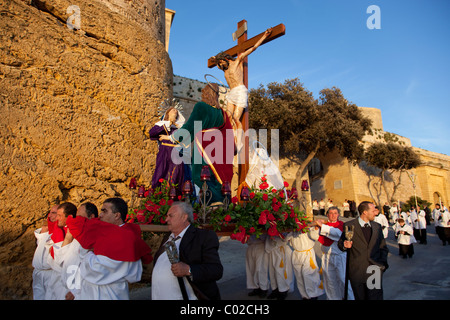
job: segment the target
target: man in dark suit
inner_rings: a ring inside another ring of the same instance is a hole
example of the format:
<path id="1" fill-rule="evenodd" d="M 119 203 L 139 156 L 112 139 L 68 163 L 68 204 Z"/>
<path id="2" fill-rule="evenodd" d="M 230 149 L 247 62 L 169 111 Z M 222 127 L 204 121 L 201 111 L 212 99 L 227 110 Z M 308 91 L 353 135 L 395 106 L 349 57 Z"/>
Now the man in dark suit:
<path id="1" fill-rule="evenodd" d="M 373 203 L 364 200 L 357 208 L 361 216 L 344 224 L 344 231 L 348 228 L 354 227 L 354 233 L 352 241 L 346 241 L 345 232 L 343 232 L 337 246 L 343 251 L 347 251 L 348 261 L 348 268 L 347 272 L 353 291 L 356 300 L 383 300 L 382 277 L 383 272 L 388 268 L 387 257 L 389 252 L 383 235 L 381 225 L 373 220 L 377 212 Z"/>
<path id="2" fill-rule="evenodd" d="M 154 267 L 152 275 L 152 299 L 161 299 L 165 300 L 176 299 L 205 299 L 216 300 L 220 299 L 220 293 L 216 282 L 223 276 L 223 269 L 218 252 L 219 244 L 218 238 L 215 232 L 196 228 L 191 224 L 193 221 L 193 210 L 191 205 L 184 202 L 174 202 L 168 212 L 166 220 L 168 227 L 171 232 L 170 239 L 167 235 L 163 240 L 160 248 L 155 255 L 154 260 Z M 165 251 L 165 244 L 172 239 L 176 245 L 179 257 L 179 262 L 170 261 L 170 258 Z"/>

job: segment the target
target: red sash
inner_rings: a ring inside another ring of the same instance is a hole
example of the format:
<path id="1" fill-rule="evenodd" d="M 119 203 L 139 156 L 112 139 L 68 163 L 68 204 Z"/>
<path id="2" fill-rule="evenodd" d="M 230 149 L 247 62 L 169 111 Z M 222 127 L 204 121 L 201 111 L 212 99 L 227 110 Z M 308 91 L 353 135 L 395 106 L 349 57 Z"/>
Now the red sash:
<path id="1" fill-rule="evenodd" d="M 111 259 L 119 261 L 137 261 L 141 258 L 143 263 L 149 263 L 153 260 L 150 247 L 142 240 L 139 226 L 128 223 L 121 227 L 113 224 L 101 221 L 97 218 L 89 219 L 79 216 L 72 218 L 70 215 L 67 219 L 67 225 L 74 238 L 76 239 L 84 249 L 91 250 L 97 255 L 103 255 Z"/>
<path id="2" fill-rule="evenodd" d="M 327 246 L 327 247 L 332 245 L 334 241 L 325 236 L 320 235 L 318 240 L 322 245 Z M 330 222 L 327 222 L 326 225 L 336 228 L 340 229 L 342 232 L 343 230 L 344 223 L 342 221 L 338 221 L 334 223 Z"/>

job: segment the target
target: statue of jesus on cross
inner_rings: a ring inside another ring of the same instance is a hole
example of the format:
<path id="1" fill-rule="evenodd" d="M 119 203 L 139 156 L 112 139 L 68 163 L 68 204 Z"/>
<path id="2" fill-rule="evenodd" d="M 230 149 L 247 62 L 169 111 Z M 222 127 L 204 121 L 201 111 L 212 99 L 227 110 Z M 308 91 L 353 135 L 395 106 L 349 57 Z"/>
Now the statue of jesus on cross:
<path id="1" fill-rule="evenodd" d="M 248 105 L 248 90 L 244 82 L 244 64 L 245 58 L 257 49 L 270 35 L 272 31 L 272 28 L 268 28 L 261 38 L 251 47 L 245 51 L 238 54 L 237 58 L 223 52 L 221 52 L 210 59 L 216 64 L 218 68 L 224 71 L 225 78 L 230 88 L 230 91 L 226 97 L 227 99 L 227 108 L 231 115 L 235 123 L 236 129 L 243 129 L 240 119 L 244 110 Z M 238 145 L 238 151 L 240 148 Z"/>
<path id="2" fill-rule="evenodd" d="M 233 39 L 237 38 L 239 44 L 223 52 L 225 59 L 220 59 L 220 55 L 208 59 L 208 67 L 211 68 L 221 63 L 224 71 L 226 80 L 231 90 L 235 89 L 233 93 L 239 97 L 234 99 L 232 92 L 227 96 L 228 103 L 227 108 L 227 112 L 233 119 L 236 124 L 235 129 L 239 126 L 243 130 L 237 130 L 242 134 L 248 130 L 248 112 L 246 109 L 248 102 L 248 68 L 247 63 L 249 54 L 253 52 L 257 47 L 285 35 L 285 26 L 280 24 L 265 31 L 247 40 L 247 22 L 244 20 L 238 22 L 238 29 L 234 34 Z M 237 140 L 237 146 L 238 152 L 243 145 L 244 151 L 240 152 L 238 169 L 239 185 L 243 183 L 249 169 L 249 163 L 248 136 L 244 136 Z M 237 57 L 235 60 L 226 57 Z"/>

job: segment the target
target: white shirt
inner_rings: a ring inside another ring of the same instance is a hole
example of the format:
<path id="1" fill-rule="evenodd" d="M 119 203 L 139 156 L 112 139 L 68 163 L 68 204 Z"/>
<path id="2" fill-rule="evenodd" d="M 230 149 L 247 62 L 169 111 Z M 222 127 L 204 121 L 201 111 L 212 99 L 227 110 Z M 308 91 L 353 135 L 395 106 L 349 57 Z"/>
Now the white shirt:
<path id="1" fill-rule="evenodd" d="M 369 224 L 370 228 L 371 226 L 371 225 L 370 221 L 366 222 L 362 219 L 359 217 L 358 216 L 358 221 L 361 227 L 364 227 L 366 223 Z"/>
<path id="2" fill-rule="evenodd" d="M 177 277 L 173 273 L 171 269 L 171 263 L 165 250 L 158 258 L 152 272 L 152 300 L 183 300 L 183 298 Z M 197 298 L 185 276 L 183 278 L 189 300 L 197 300 Z M 178 253 L 181 241 L 185 233 L 189 226 L 188 226 L 178 235 L 181 239 L 176 240 L 175 243 Z M 173 232 L 169 238 L 169 239 L 169 240 L 174 238 Z"/>

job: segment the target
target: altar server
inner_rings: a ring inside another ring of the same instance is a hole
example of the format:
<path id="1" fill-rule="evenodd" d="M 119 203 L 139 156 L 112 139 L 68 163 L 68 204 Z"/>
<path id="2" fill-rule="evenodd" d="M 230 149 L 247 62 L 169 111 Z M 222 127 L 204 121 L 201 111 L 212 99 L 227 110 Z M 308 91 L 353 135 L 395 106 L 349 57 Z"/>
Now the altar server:
<path id="1" fill-rule="evenodd" d="M 275 236 L 271 237 L 267 237 L 265 244 L 265 249 L 269 256 L 269 277 L 272 291 L 268 298 L 271 299 L 284 300 L 287 296 L 288 292 L 293 292 L 294 287 L 294 283 L 292 265 L 292 249 L 287 244 L 286 240 L 279 236 Z"/>
<path id="2" fill-rule="evenodd" d="M 322 285 L 318 266 L 315 253 L 314 246 L 319 237 L 319 228 L 313 227 L 307 232 L 303 233 L 293 232 L 287 238 L 294 250 L 292 256 L 292 261 L 293 269 L 296 280 L 297 287 L 303 299 L 316 299 L 325 292 Z"/>
<path id="3" fill-rule="evenodd" d="M 53 232 L 54 227 L 57 222 L 56 220 L 56 216 L 58 205 L 53 205 L 47 217 L 47 225 L 37 229 L 34 233 L 36 240 L 37 247 L 33 256 L 32 265 L 34 269 L 32 276 L 33 281 L 32 285 L 33 291 L 33 300 L 44 300 L 52 270 L 50 266 L 47 262 L 47 257 L 49 254 L 49 250 L 54 242 L 50 239 Z"/>
<path id="4" fill-rule="evenodd" d="M 401 255 L 405 260 L 407 257 L 412 258 L 412 257 L 414 253 L 413 243 L 417 243 L 413 233 L 413 228 L 407 224 L 405 223 L 404 219 L 400 218 L 399 220 L 398 218 L 399 227 L 396 231 L 397 239 L 398 245 L 399 243 L 399 255 Z"/>
<path id="5" fill-rule="evenodd" d="M 269 258 L 268 254 L 265 250 L 265 243 L 267 234 L 263 234 L 258 238 L 252 235 L 247 242 L 246 259 L 246 269 L 247 289 L 253 290 L 247 295 L 252 296 L 258 296 L 262 298 L 266 296 L 269 288 Z"/>
<path id="6" fill-rule="evenodd" d="M 327 222 L 320 219 L 315 221 L 320 230 L 319 242 L 321 243 L 322 257 L 322 272 L 324 289 L 328 300 L 342 300 L 344 297 L 345 288 L 346 252 L 340 250 L 337 245 L 337 242 L 340 238 L 343 231 L 343 222 L 338 220 L 340 211 L 337 207 L 332 207 L 328 209 L 327 216 L 329 221 Z M 354 297 L 350 284 L 348 287 L 348 299 L 353 301 Z"/>

